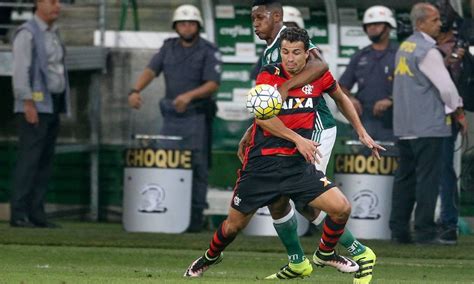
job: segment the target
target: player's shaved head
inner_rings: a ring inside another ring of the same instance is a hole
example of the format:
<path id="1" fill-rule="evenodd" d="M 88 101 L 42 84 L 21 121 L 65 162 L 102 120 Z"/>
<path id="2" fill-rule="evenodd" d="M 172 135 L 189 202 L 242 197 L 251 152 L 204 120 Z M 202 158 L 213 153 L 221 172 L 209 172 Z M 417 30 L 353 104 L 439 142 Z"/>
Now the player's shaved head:
<path id="1" fill-rule="evenodd" d="M 268 5 L 275 4 L 279 4 L 281 7 L 281 4 L 279 0 L 254 0 L 252 6 Z"/>
<path id="2" fill-rule="evenodd" d="M 272 12 L 278 13 L 283 16 L 283 11 L 282 4 L 279 2 L 272 2 L 272 3 L 265 5 L 267 10 L 268 10 Z"/>
<path id="3" fill-rule="evenodd" d="M 255 34 L 261 39 L 267 41 L 267 44 L 270 44 L 274 39 L 283 25 L 283 10 L 282 6 L 280 2 L 275 0 L 255 0 L 253 4 L 252 10 L 251 14 L 252 24 L 255 30 Z"/>
<path id="4" fill-rule="evenodd" d="M 283 11 L 282 4 L 277 0 L 254 0 L 252 7 L 253 7 L 252 10 L 253 10 L 258 8 L 258 6 L 264 6 L 266 10 L 272 13 L 276 13 L 280 15 L 283 20 Z"/>

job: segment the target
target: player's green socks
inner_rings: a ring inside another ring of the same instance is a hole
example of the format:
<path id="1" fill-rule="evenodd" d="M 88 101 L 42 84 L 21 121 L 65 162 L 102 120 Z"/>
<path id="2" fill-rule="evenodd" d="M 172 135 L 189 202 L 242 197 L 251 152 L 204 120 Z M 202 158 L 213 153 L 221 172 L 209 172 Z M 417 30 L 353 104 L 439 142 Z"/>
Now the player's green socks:
<path id="1" fill-rule="evenodd" d="M 339 243 L 346 248 L 349 253 L 353 256 L 359 255 L 365 252 L 366 251 L 366 247 L 357 240 L 354 237 L 350 231 L 346 228 L 346 229 L 343 234 L 339 239 Z"/>
<path id="2" fill-rule="evenodd" d="M 292 209 L 286 216 L 282 218 L 277 220 L 273 220 L 273 224 L 277 232 L 279 237 L 286 249 L 288 254 L 289 262 L 295 264 L 303 262 L 305 258 L 303 250 L 301 246 L 299 238 L 297 232 L 297 222 L 294 210 Z"/>

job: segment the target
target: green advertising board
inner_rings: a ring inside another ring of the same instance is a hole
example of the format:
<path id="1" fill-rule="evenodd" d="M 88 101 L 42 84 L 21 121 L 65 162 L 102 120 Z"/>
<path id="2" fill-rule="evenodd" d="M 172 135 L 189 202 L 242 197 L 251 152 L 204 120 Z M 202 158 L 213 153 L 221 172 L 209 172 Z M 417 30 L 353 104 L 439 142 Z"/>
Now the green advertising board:
<path id="1" fill-rule="evenodd" d="M 221 85 L 217 94 L 217 101 L 218 109 L 216 117 L 214 121 L 213 130 L 213 148 L 221 150 L 235 150 L 243 134 L 252 122 L 252 117 L 246 109 L 246 97 L 249 90 L 252 86 L 252 81 L 250 77 L 251 70 L 253 66 L 252 64 L 232 64 L 228 63 L 223 66 Z"/>
<path id="2" fill-rule="evenodd" d="M 300 8 L 300 11 L 302 11 L 305 27 L 311 39 L 314 44 L 329 44 L 328 27 L 328 22 L 327 15 L 326 11 L 321 9 L 307 8 Z M 309 16 L 305 16 L 306 13 Z M 305 11 L 308 10 L 308 12 Z"/>
<path id="3" fill-rule="evenodd" d="M 228 5 L 217 5 L 215 8 L 215 13 L 216 43 L 223 56 L 233 56 L 241 54 L 243 55 L 247 54 L 256 55 L 255 49 L 254 36 L 250 15 L 251 13 L 250 7 L 243 7 Z"/>
<path id="4" fill-rule="evenodd" d="M 217 5 L 215 8 L 215 16 L 216 42 L 223 56 L 236 56 L 240 57 L 249 56 L 260 56 L 267 44 L 254 35 L 251 19 L 251 8 L 247 6 Z M 297 7 L 302 13 L 305 25 L 312 41 L 316 44 L 328 44 L 329 40 L 328 35 L 328 23 L 326 11 L 322 9 L 303 7 Z"/>

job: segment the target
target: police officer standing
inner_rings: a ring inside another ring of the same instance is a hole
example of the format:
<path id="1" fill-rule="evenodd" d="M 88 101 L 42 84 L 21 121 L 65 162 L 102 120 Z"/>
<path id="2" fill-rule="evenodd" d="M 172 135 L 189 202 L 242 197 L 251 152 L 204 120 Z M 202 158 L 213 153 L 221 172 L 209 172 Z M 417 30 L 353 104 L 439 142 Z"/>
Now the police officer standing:
<path id="1" fill-rule="evenodd" d="M 351 100 L 370 136 L 379 141 L 395 141 L 391 124 L 392 118 L 392 114 L 391 110 L 392 104 L 392 90 L 395 56 L 398 46 L 390 41 L 389 37 L 391 28 L 396 28 L 396 23 L 391 10 L 383 6 L 373 6 L 366 10 L 363 19 L 363 27 L 372 44 L 360 50 L 353 55 L 347 68 L 341 77 L 339 83 L 344 91 L 348 94 L 356 82 L 358 86 L 358 93 L 354 96 L 350 96 Z"/>
<path id="2" fill-rule="evenodd" d="M 211 121 L 216 109 L 211 96 L 219 88 L 221 68 L 220 54 L 216 46 L 199 36 L 199 32 L 203 26 L 203 22 L 200 12 L 194 5 L 180 5 L 173 14 L 172 26 L 180 37 L 167 39 L 160 50 L 153 58 L 137 80 L 129 94 L 128 101 L 131 107 L 138 109 L 142 106 L 142 98 L 140 93 L 152 80 L 163 72 L 165 77 L 166 90 L 165 96 L 160 102 L 160 108 L 164 121 L 161 134 L 179 136 L 183 137 L 183 141 L 179 146 L 193 151 L 193 176 L 191 224 L 187 231 L 195 232 L 200 231 L 203 225 L 203 211 L 207 206 L 206 200 L 208 181 L 208 158 L 210 154 L 210 147 Z"/>
<path id="3" fill-rule="evenodd" d="M 54 228 L 59 226 L 47 221 L 44 206 L 45 197 L 52 168 L 55 145 L 60 123 L 59 113 L 69 111 L 69 86 L 67 72 L 64 61 L 65 50 L 58 34 L 58 28 L 55 23 L 59 16 L 61 8 L 60 0 L 35 0 L 36 11 L 34 17 L 19 27 L 14 36 L 13 47 L 13 88 L 15 97 L 14 110 L 17 115 L 19 143 L 18 152 L 18 157 L 13 177 L 13 187 L 11 201 L 11 212 L 10 225 L 16 227 L 39 227 Z"/>

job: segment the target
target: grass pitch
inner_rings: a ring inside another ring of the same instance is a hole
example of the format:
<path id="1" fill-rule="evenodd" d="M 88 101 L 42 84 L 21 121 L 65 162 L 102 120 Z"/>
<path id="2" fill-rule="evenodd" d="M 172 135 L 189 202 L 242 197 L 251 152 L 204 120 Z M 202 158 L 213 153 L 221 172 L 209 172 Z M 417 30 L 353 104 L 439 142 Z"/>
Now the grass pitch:
<path id="1" fill-rule="evenodd" d="M 12 229 L 5 223 L 0 223 L 0 283 L 189 283 L 271 283 L 280 281 L 262 281 L 264 277 L 275 272 L 286 263 L 286 256 L 282 246 L 276 237 L 251 237 L 242 235 L 226 250 L 223 262 L 208 270 L 201 279 L 184 279 L 182 275 L 189 264 L 206 249 L 213 232 L 175 235 L 165 234 L 125 233 L 119 224 L 87 223 L 70 223 L 62 223 L 63 229 Z M 474 236 L 462 236 L 459 245 L 453 247 L 437 246 L 394 245 L 384 241 L 363 241 L 377 252 L 378 259 L 373 283 L 474 283 Z M 315 268 L 311 277 L 303 280 L 292 280 L 293 283 L 352 283 L 352 275 L 341 274 L 330 268 Z M 302 243 L 308 256 L 311 256 L 320 236 L 302 237 Z M 345 254 L 341 247 L 340 252 Z"/>

